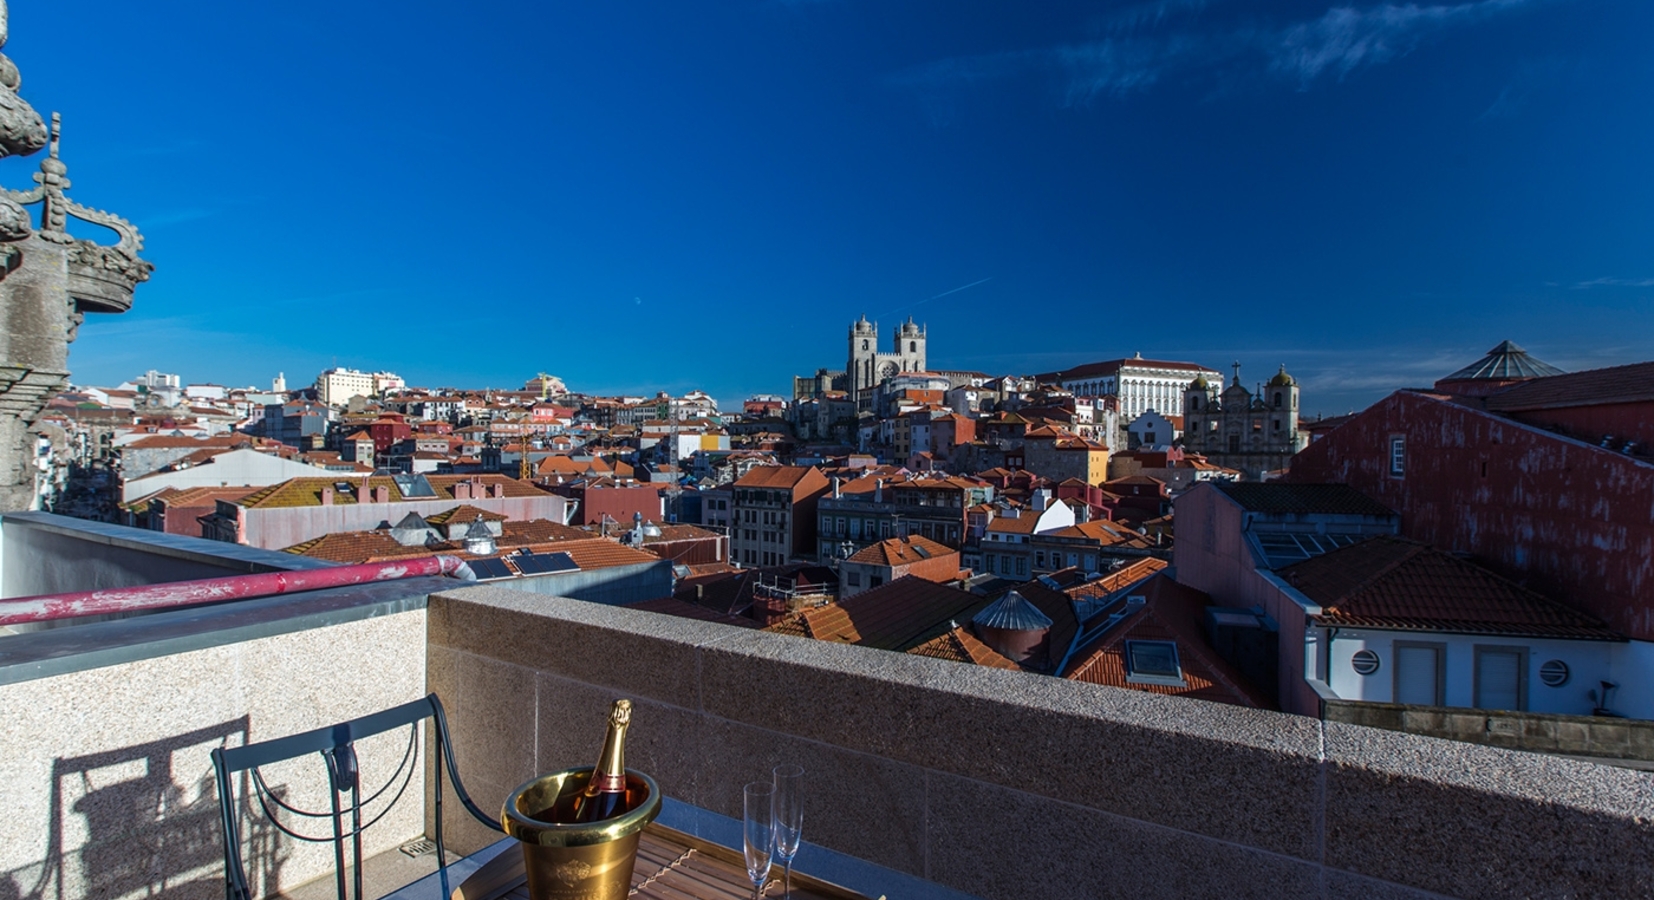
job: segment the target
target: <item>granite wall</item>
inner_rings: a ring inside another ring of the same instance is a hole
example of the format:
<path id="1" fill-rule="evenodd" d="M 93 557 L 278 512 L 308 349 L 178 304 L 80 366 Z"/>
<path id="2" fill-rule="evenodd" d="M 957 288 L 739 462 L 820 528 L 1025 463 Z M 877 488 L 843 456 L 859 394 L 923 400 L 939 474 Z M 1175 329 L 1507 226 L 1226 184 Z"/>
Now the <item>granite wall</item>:
<path id="1" fill-rule="evenodd" d="M 1654 775 L 1268 712 L 1081 684 L 478 586 L 431 596 L 427 677 L 447 705 L 466 786 L 486 809 L 534 774 L 587 763 L 600 742 L 607 705 L 618 695 L 636 700 L 627 762 L 657 777 L 667 795 L 722 815 L 740 816 L 741 787 L 782 761 L 802 764 L 809 774 L 806 840 L 987 898 L 1654 897 Z M 496 836 L 455 815 L 449 841 L 471 850 Z"/>

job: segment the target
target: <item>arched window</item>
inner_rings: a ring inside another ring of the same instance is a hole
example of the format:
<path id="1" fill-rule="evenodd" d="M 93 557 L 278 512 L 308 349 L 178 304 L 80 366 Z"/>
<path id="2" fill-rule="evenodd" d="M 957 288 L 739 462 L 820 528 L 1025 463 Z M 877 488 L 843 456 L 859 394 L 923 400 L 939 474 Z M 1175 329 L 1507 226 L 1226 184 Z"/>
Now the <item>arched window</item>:
<path id="1" fill-rule="evenodd" d="M 861 344 L 861 348 L 864 352 L 869 349 L 868 340 L 863 340 Z"/>
<path id="2" fill-rule="evenodd" d="M 910 341 L 910 353 L 917 353 L 917 345 L 916 341 Z M 1278 400 L 1277 403 L 1278 406 Z"/>
<path id="3" fill-rule="evenodd" d="M 1273 402 L 1275 408 L 1281 408 L 1282 404 L 1282 393 L 1278 391 L 1274 393 Z"/>
<path id="4" fill-rule="evenodd" d="M 1200 408 L 1200 402 L 1198 397 L 1191 397 L 1189 401 L 1189 408 L 1191 412 L 1196 411 Z"/>

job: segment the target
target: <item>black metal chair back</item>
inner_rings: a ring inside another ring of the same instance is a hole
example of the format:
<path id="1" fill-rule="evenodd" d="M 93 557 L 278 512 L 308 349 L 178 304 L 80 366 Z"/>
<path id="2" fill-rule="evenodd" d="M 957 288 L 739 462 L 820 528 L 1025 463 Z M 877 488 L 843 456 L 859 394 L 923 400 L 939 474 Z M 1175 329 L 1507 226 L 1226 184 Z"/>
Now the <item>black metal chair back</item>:
<path id="1" fill-rule="evenodd" d="M 256 804 L 249 804 L 250 814 L 261 812 L 282 833 L 299 841 L 334 844 L 336 883 L 340 900 L 350 900 L 346 890 L 346 841 L 351 844 L 355 897 L 363 900 L 362 834 L 393 808 L 411 782 L 418 765 L 419 723 L 429 718 L 433 724 L 435 840 L 439 871 L 446 871 L 446 849 L 443 838 L 443 773 L 445 769 L 458 800 L 474 818 L 497 831 L 501 823 L 482 812 L 466 793 L 455 764 L 444 711 L 436 693 L 421 699 L 350 721 L 299 734 L 234 748 L 215 748 L 211 753 L 216 775 L 224 840 L 227 900 L 253 900 L 242 858 L 237 800 L 231 786 L 231 775 L 247 772 Z M 304 810 L 286 802 L 267 786 L 259 767 L 304 756 L 319 753 L 326 765 L 329 781 L 330 810 Z M 409 745 L 396 771 L 364 799 L 355 742 L 401 727 L 409 728 Z M 308 834 L 298 822 L 325 819 L 331 822 L 331 834 Z M 367 808 L 394 788 L 396 793 L 364 823 Z"/>

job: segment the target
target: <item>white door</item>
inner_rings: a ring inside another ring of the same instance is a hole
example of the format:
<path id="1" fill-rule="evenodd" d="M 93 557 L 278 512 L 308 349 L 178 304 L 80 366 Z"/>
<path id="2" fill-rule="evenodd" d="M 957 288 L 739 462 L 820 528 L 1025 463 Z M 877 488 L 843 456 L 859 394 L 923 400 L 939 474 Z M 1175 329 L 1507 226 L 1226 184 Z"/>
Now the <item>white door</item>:
<path id="1" fill-rule="evenodd" d="M 1431 706 L 1441 705 L 1442 697 L 1440 680 L 1441 660 L 1441 647 L 1433 645 L 1397 644 L 1395 652 L 1395 703 Z"/>

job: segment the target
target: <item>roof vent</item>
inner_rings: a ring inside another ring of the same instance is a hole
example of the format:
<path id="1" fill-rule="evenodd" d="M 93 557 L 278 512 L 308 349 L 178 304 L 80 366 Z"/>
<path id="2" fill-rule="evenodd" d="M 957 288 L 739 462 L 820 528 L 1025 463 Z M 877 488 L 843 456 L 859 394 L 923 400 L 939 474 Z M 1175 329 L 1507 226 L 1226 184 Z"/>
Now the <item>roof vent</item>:
<path id="1" fill-rule="evenodd" d="M 1138 594 L 1130 595 L 1126 598 L 1126 607 L 1127 611 L 1140 609 L 1146 606 L 1146 595 Z"/>

